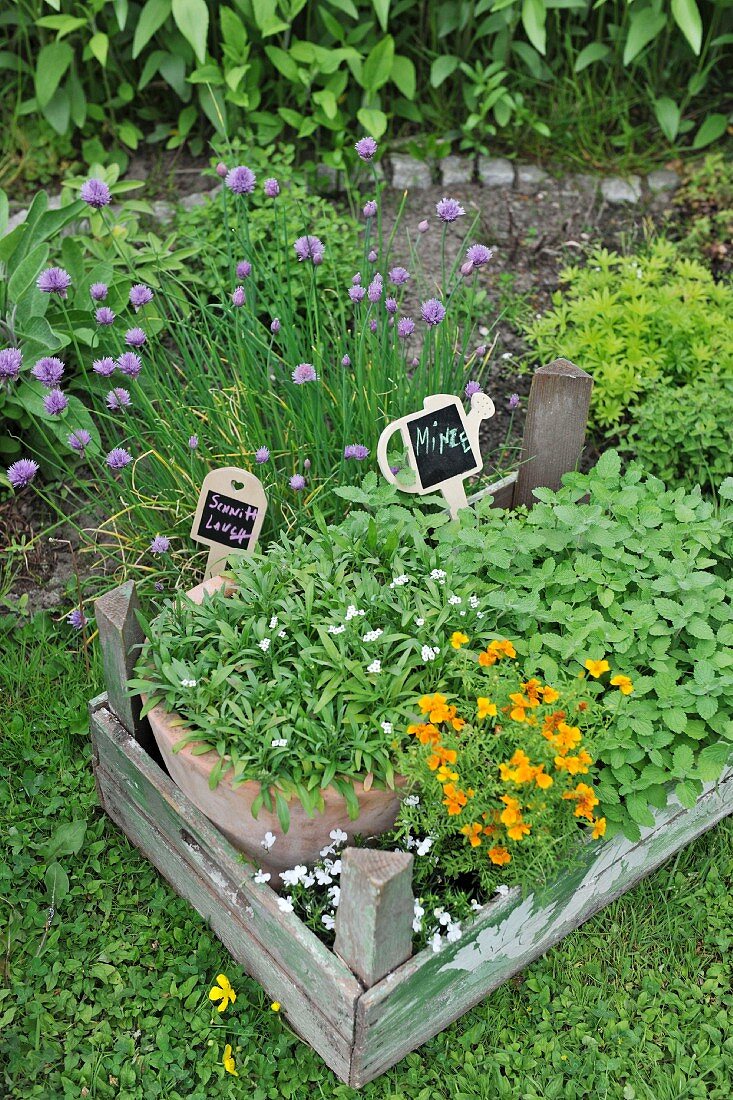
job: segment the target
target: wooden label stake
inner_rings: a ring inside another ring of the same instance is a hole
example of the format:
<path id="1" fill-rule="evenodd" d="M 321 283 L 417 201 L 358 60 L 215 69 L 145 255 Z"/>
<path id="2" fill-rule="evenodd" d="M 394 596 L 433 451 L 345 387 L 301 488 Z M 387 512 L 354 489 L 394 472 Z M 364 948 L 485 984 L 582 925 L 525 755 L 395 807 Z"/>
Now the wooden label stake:
<path id="1" fill-rule="evenodd" d="M 466 415 L 462 402 L 456 396 L 444 394 L 433 395 L 424 399 L 422 411 L 407 415 L 391 423 L 382 431 L 377 448 L 377 457 L 380 468 L 386 479 L 403 491 L 424 495 L 436 490 L 441 492 L 449 506 L 451 517 L 455 518 L 459 509 L 468 507 L 464 483 L 464 479 L 484 469 L 479 444 L 480 423 L 494 415 L 495 407 L 490 397 L 483 393 L 475 393 L 471 399 L 471 411 Z M 410 466 L 415 476 L 415 484 L 403 485 L 392 472 L 387 455 L 388 443 L 396 431 L 400 431 Z"/>
<path id="2" fill-rule="evenodd" d="M 192 525 L 191 536 L 193 540 L 210 546 L 205 575 L 205 580 L 222 571 L 230 554 L 252 553 L 256 545 L 267 509 L 267 499 L 261 482 L 251 473 L 236 467 L 223 467 L 210 472 L 204 479 Z"/>

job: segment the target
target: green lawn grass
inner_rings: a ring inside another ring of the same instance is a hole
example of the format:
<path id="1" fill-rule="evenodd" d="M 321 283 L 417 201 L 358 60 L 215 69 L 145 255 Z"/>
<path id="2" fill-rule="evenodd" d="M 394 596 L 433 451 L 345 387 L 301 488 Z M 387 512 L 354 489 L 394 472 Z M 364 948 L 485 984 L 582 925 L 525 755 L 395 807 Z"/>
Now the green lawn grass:
<path id="1" fill-rule="evenodd" d="M 203 1098 L 366 1098 L 370 1100 L 545 1100 L 562 1097 L 729 1100 L 733 1085 L 733 1055 L 730 951 L 733 922 L 733 822 L 725 821 L 447 1030 L 358 1094 L 339 1082 L 271 1009 L 265 993 L 241 972 L 200 918 L 176 895 L 96 806 L 86 718 L 86 700 L 101 689 L 97 658 L 88 676 L 74 640 L 45 619 L 0 635 L 0 968 L 0 1097 Z M 240 995 L 223 1016 L 213 1012 L 207 993 L 217 973 L 225 971 Z M 234 1047 L 240 1077 L 226 1076 L 220 1061 L 226 1042 Z M 47 920 L 53 892 L 53 921 Z"/>

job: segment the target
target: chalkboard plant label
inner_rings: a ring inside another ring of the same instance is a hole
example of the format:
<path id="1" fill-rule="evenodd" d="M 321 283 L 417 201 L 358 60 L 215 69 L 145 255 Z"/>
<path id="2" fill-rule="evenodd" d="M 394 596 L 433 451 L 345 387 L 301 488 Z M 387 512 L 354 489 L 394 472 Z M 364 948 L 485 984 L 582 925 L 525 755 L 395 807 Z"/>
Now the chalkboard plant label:
<path id="1" fill-rule="evenodd" d="M 386 479 L 404 491 L 422 495 L 437 490 L 442 493 L 454 518 L 460 508 L 468 506 L 464 484 L 466 478 L 481 471 L 483 466 L 479 443 L 480 422 L 494 415 L 495 405 L 489 396 L 480 392 L 471 397 L 471 412 L 466 415 L 462 402 L 454 395 L 438 394 L 424 398 L 423 410 L 403 417 L 393 422 L 384 429 L 378 442 L 377 455 L 380 468 Z M 399 430 L 414 478 L 413 484 L 408 485 L 391 471 L 387 453 L 389 442 Z"/>
<path id="2" fill-rule="evenodd" d="M 192 525 L 191 536 L 195 541 L 209 545 L 210 551 L 205 574 L 206 579 L 223 568 L 229 555 L 253 552 L 256 545 L 267 508 L 267 501 L 264 489 L 259 479 L 249 472 L 236 467 L 225 467 L 210 472 L 204 479 Z"/>

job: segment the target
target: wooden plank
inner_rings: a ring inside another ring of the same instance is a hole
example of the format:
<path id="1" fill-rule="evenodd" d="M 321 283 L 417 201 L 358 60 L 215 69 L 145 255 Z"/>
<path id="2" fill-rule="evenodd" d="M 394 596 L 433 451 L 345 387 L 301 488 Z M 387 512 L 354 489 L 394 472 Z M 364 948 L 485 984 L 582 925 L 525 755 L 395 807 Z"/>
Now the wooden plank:
<path id="1" fill-rule="evenodd" d="M 522 899 L 519 890 L 489 905 L 458 942 L 445 946 L 436 954 L 426 949 L 363 994 L 357 1006 L 354 1058 L 349 1084 L 357 1088 L 375 1078 L 441 1030 L 595 914 L 663 864 L 673 854 L 733 811 L 733 767 L 729 767 L 717 784 L 708 784 L 693 808 L 685 811 L 674 798 L 665 809 L 655 811 L 655 826 L 642 830 L 642 840 L 635 844 L 620 836 L 600 845 L 585 844 L 576 861 L 541 892 Z"/>
<path id="2" fill-rule="evenodd" d="M 291 1025 L 344 1081 L 348 1079 L 356 1002 L 363 988 L 344 964 L 293 914 L 280 912 L 277 896 L 269 886 L 252 882 L 252 869 L 139 746 L 105 705 L 92 714 L 95 771 L 108 814 L 169 882 L 200 913 L 236 961 L 278 1002 Z"/>
<path id="3" fill-rule="evenodd" d="M 390 852 L 371 849 L 346 848 L 342 855 L 342 869 L 340 879 L 341 894 L 336 916 L 336 933 L 334 951 L 367 986 L 372 985 L 409 958 L 412 952 L 412 928 L 414 899 L 411 889 L 413 856 L 406 852 Z"/>
<path id="4" fill-rule="evenodd" d="M 109 592 L 95 601 L 95 613 L 103 662 L 104 676 L 110 708 L 122 724 L 148 752 L 160 759 L 147 719 L 141 719 L 141 701 L 139 696 L 129 697 L 127 683 L 132 676 L 135 664 L 139 655 L 139 648 L 145 638 L 144 632 L 135 615 L 141 608 L 134 581 L 130 580 Z"/>
<path id="5" fill-rule="evenodd" d="M 565 359 L 558 359 L 548 365 L 538 368 L 532 380 L 518 473 L 513 502 L 514 508 L 522 505 L 531 506 L 535 501 L 533 490 L 537 487 L 559 488 L 563 474 L 577 468 L 583 447 L 593 381 L 590 375 Z"/>
<path id="6" fill-rule="evenodd" d="M 499 508 L 512 508 L 515 486 L 517 479 L 517 472 L 515 471 L 477 492 L 468 498 L 468 504 L 472 505 L 490 494 L 493 498 L 489 506 Z"/>

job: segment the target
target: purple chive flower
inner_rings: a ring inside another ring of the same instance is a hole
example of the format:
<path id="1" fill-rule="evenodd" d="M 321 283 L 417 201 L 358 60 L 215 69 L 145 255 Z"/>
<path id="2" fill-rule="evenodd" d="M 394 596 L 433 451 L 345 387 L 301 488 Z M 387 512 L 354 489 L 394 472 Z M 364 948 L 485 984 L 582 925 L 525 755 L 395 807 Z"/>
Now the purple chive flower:
<path id="1" fill-rule="evenodd" d="M 424 233 L 428 231 L 430 227 L 429 222 L 425 219 L 424 219 L 418 223 L 418 230 L 420 233 Z"/>
<path id="2" fill-rule="evenodd" d="M 238 166 L 231 169 L 227 174 L 225 178 L 225 186 L 233 193 L 239 195 L 252 193 L 255 187 L 256 179 L 255 173 L 246 166 Z"/>
<path id="3" fill-rule="evenodd" d="M 308 458 L 306 458 L 303 464 L 304 468 L 306 471 L 310 470 L 311 466 L 311 460 Z"/>
<path id="4" fill-rule="evenodd" d="M 0 351 L 0 381 L 5 380 L 11 380 L 17 378 L 22 364 L 22 354 L 19 348 L 10 347 Z"/>
<path id="5" fill-rule="evenodd" d="M 305 476 L 299 474 L 295 474 L 290 478 L 289 483 L 291 488 L 296 491 L 300 491 L 304 489 L 306 484 Z"/>
<path id="6" fill-rule="evenodd" d="M 92 367 L 94 372 L 104 377 L 107 377 L 114 373 L 117 365 L 112 357 L 104 357 L 93 362 Z"/>
<path id="7" fill-rule="evenodd" d="M 378 328 L 377 322 L 374 318 L 369 321 L 369 327 L 371 332 L 373 333 L 377 331 L 377 326 Z"/>
<path id="8" fill-rule="evenodd" d="M 143 346 L 147 340 L 146 333 L 140 327 L 134 327 L 126 332 L 125 337 L 125 343 L 129 346 L 138 348 Z"/>
<path id="9" fill-rule="evenodd" d="M 461 265 L 460 270 L 461 274 L 465 277 L 469 277 L 473 274 L 475 269 L 473 265 L 470 261 L 466 261 Z"/>
<path id="10" fill-rule="evenodd" d="M 219 178 L 223 178 L 227 176 L 228 170 L 227 165 L 223 162 L 219 161 L 217 164 L 215 169 L 216 173 Z"/>
<path id="11" fill-rule="evenodd" d="M 95 301 L 103 301 L 106 299 L 108 292 L 108 285 L 102 282 L 96 282 L 90 286 L 89 291 L 91 298 Z"/>
<path id="12" fill-rule="evenodd" d="M 70 433 L 67 439 L 67 444 L 72 450 L 83 453 L 91 441 L 91 435 L 86 429 L 80 428 Z"/>
<path id="13" fill-rule="evenodd" d="M 476 380 L 470 380 L 466 385 L 464 391 L 466 398 L 470 399 L 474 394 L 483 391 L 481 386 Z"/>
<path id="14" fill-rule="evenodd" d="M 76 630 L 82 630 L 87 624 L 88 620 L 81 608 L 74 608 L 66 617 L 68 624 Z"/>
<path id="15" fill-rule="evenodd" d="M 255 455 L 255 459 L 256 463 L 261 464 L 268 462 L 270 455 L 270 451 L 266 446 L 262 446 L 256 450 Z"/>
<path id="16" fill-rule="evenodd" d="M 352 278 L 352 285 L 357 285 L 361 284 L 362 277 L 361 273 L 357 272 Z"/>
<path id="17" fill-rule="evenodd" d="M 39 468 L 38 463 L 31 459 L 21 458 L 9 466 L 6 472 L 8 480 L 14 489 L 22 489 L 29 485 L 33 480 L 38 472 Z"/>
<path id="18" fill-rule="evenodd" d="M 299 385 L 317 380 L 317 373 L 313 365 L 308 363 L 301 363 L 292 371 L 292 379 L 294 383 Z"/>
<path id="19" fill-rule="evenodd" d="M 493 250 L 482 244 L 475 244 L 468 247 L 466 254 L 466 259 L 473 267 L 477 268 L 489 263 L 493 256 Z"/>
<path id="20" fill-rule="evenodd" d="M 295 241 L 294 246 L 297 258 L 300 263 L 309 258 L 315 265 L 322 264 L 325 252 L 325 247 L 322 242 L 318 237 L 311 235 L 307 235 L 299 238 Z"/>
<path id="21" fill-rule="evenodd" d="M 62 299 L 66 299 L 68 290 L 71 285 L 71 277 L 63 268 L 57 267 L 52 267 L 42 271 L 37 280 L 37 286 L 40 291 L 51 294 L 54 293 L 59 295 Z"/>
<path id="22" fill-rule="evenodd" d="M 122 373 L 132 378 L 136 378 L 140 373 L 142 368 L 142 364 L 139 356 L 132 352 L 125 352 L 118 357 L 117 365 Z"/>
<path id="23" fill-rule="evenodd" d="M 465 215 L 465 211 L 458 201 L 454 199 L 445 197 L 436 204 L 436 211 L 438 216 L 443 222 L 448 223 L 452 222 Z"/>
<path id="24" fill-rule="evenodd" d="M 163 582 L 159 580 L 154 582 L 154 587 L 157 592 L 162 592 L 165 590 L 165 586 Z"/>
<path id="25" fill-rule="evenodd" d="M 520 403 L 520 399 L 518 393 L 513 393 L 510 397 L 508 401 L 508 409 L 512 410 L 516 409 Z"/>
<path id="26" fill-rule="evenodd" d="M 61 379 L 64 373 L 64 365 L 62 361 L 55 357 L 44 357 L 35 364 L 31 371 L 32 376 L 46 387 L 50 388 L 56 386 Z"/>
<path id="27" fill-rule="evenodd" d="M 419 359 L 417 356 L 413 357 L 411 361 L 411 366 L 416 369 L 419 365 Z"/>
<path id="28" fill-rule="evenodd" d="M 354 459 L 358 461 L 362 461 L 368 457 L 370 453 L 369 449 L 364 444 L 352 444 L 346 446 L 344 450 L 344 459 Z"/>
<path id="29" fill-rule="evenodd" d="M 188 441 L 188 445 L 189 449 L 193 451 L 197 449 L 199 445 L 198 435 L 194 434 L 189 437 Z"/>
<path id="30" fill-rule="evenodd" d="M 113 324 L 115 319 L 115 313 L 108 307 L 104 306 L 99 308 L 95 311 L 95 319 L 97 323 L 102 326 L 107 326 Z"/>
<path id="31" fill-rule="evenodd" d="M 359 285 L 356 285 L 349 288 L 348 295 L 352 302 L 357 303 L 362 301 L 366 295 L 366 289 Z"/>
<path id="32" fill-rule="evenodd" d="M 367 295 L 370 302 L 375 303 L 379 301 L 383 292 L 383 286 L 382 277 L 378 273 L 370 283 L 367 290 Z"/>
<path id="33" fill-rule="evenodd" d="M 345 354 L 342 358 L 341 363 L 342 367 L 347 368 L 351 366 L 351 360 L 348 354 Z"/>
<path id="34" fill-rule="evenodd" d="M 264 182 L 263 189 L 266 196 L 270 198 L 274 198 L 278 196 L 280 192 L 280 186 L 278 180 L 274 178 L 267 178 Z"/>
<path id="35" fill-rule="evenodd" d="M 153 298 L 153 292 L 150 288 L 143 284 L 136 284 L 130 289 L 129 296 L 130 304 L 135 308 L 136 312 L 144 306 L 150 303 Z"/>
<path id="36" fill-rule="evenodd" d="M 355 144 L 355 149 L 358 155 L 363 161 L 368 162 L 372 160 L 377 151 L 378 146 L 376 141 L 371 136 L 367 136 L 358 140 Z"/>
<path id="37" fill-rule="evenodd" d="M 247 278 L 251 273 L 252 267 L 249 261 L 244 260 L 238 263 L 236 267 L 236 274 L 238 278 Z"/>
<path id="38" fill-rule="evenodd" d="M 396 299 L 393 297 L 387 297 L 385 301 L 385 308 L 389 314 L 395 314 L 398 308 Z"/>
<path id="39" fill-rule="evenodd" d="M 442 303 L 438 299 L 432 298 L 421 304 L 421 318 L 430 326 L 436 326 L 441 323 L 445 316 L 446 310 Z"/>
<path id="40" fill-rule="evenodd" d="M 404 317 L 399 320 L 397 327 L 398 337 L 402 339 L 407 339 L 414 333 L 415 327 L 414 321 L 408 317 Z"/>
<path id="41" fill-rule="evenodd" d="M 108 466 L 113 470 L 121 470 L 133 461 L 132 456 L 129 451 L 122 447 L 114 447 L 107 455 L 105 460 Z"/>
<path id="42" fill-rule="evenodd" d="M 390 466 L 390 471 L 391 471 L 393 475 L 397 475 L 400 471 L 401 467 L 400 466 L 392 465 L 394 466 Z"/>
<path id="43" fill-rule="evenodd" d="M 372 249 L 368 254 L 368 261 L 372 263 L 376 262 L 378 258 L 378 254 L 376 250 Z"/>
<path id="44" fill-rule="evenodd" d="M 131 406 L 131 398 L 128 390 L 121 387 L 116 387 L 109 392 L 106 397 L 107 406 L 110 410 L 115 411 Z"/>
<path id="45" fill-rule="evenodd" d="M 486 345 L 481 344 L 477 347 L 474 354 L 475 354 L 476 358 L 482 358 L 485 356 L 487 349 Z"/>
<path id="46" fill-rule="evenodd" d="M 363 213 L 365 218 L 369 219 L 375 216 L 377 212 L 377 204 L 375 200 L 370 200 L 365 203 L 363 209 Z"/>
<path id="47" fill-rule="evenodd" d="M 389 271 L 389 278 L 392 284 L 396 286 L 403 285 L 410 277 L 409 272 L 403 267 L 397 266 Z"/>
<path id="48" fill-rule="evenodd" d="M 43 397 L 43 405 L 47 414 L 51 416 L 60 416 L 68 406 L 68 399 L 61 389 L 56 388 L 51 390 Z"/>
<path id="49" fill-rule="evenodd" d="M 99 179 L 92 178 L 84 182 L 81 188 L 80 195 L 81 199 L 88 205 L 93 208 L 99 209 L 109 204 L 111 200 L 111 193 L 109 188 L 105 182 Z"/>
<path id="50" fill-rule="evenodd" d="M 281 327 L 281 323 L 278 317 L 273 318 L 270 324 L 270 329 L 271 333 L 276 334 L 280 331 Z"/>
<path id="51" fill-rule="evenodd" d="M 170 542 L 169 538 L 163 535 L 156 535 L 152 540 L 149 548 L 151 553 L 158 555 L 166 554 L 170 548 Z"/>
<path id="52" fill-rule="evenodd" d="M 232 303 L 236 307 L 242 307 L 245 303 L 246 297 L 244 288 L 241 286 L 237 286 L 231 296 Z"/>

